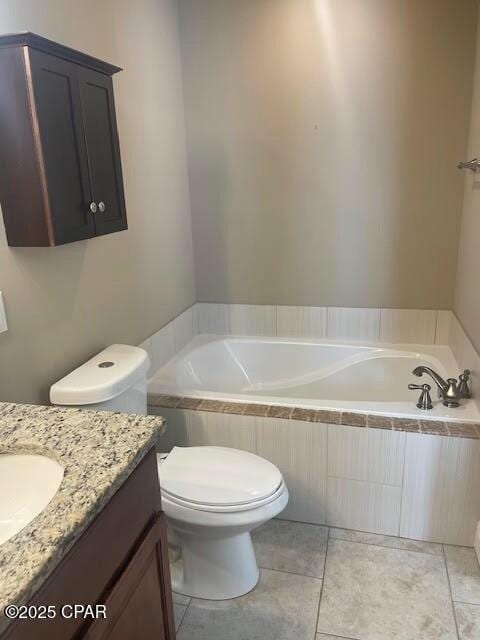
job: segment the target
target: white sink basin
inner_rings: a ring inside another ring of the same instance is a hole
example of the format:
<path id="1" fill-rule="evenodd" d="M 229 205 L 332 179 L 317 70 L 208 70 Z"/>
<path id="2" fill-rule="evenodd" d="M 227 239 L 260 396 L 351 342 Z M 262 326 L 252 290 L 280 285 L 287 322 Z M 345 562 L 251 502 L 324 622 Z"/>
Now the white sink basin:
<path id="1" fill-rule="evenodd" d="M 0 458 L 0 545 L 17 533 L 42 512 L 57 492 L 63 478 L 64 471 L 62 466 L 50 458 L 40 455 L 18 454 L 2 454 Z"/>

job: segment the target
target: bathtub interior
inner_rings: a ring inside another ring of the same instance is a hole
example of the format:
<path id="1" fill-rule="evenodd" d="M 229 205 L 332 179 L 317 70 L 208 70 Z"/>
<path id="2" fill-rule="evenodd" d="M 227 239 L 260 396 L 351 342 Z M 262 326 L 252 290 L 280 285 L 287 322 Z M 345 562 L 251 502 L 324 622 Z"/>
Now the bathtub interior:
<path id="1" fill-rule="evenodd" d="M 420 365 L 430 366 L 444 377 L 458 376 L 458 366 L 449 348 L 444 346 L 402 345 L 368 345 L 336 344 L 328 341 L 295 339 L 210 336 L 197 336 L 194 340 L 156 373 L 149 382 L 149 392 L 156 393 L 203 397 L 246 402 L 262 402 L 298 406 L 366 411 L 422 417 L 426 414 L 417 409 L 415 392 L 407 390 L 409 382 L 431 382 L 434 410 L 428 414 L 447 419 L 477 420 L 478 412 L 475 403 L 468 401 L 459 409 L 447 409 L 442 405 L 432 381 L 424 377 L 420 380 L 412 375 L 413 369 Z"/>
<path id="2" fill-rule="evenodd" d="M 409 401 L 415 397 L 408 389 L 408 381 L 412 378 L 411 371 L 419 364 L 431 364 L 424 360 L 406 356 L 400 358 L 381 355 L 358 362 L 354 362 L 330 374 L 308 381 L 281 389 L 279 388 L 269 390 L 269 395 L 280 396 L 287 396 L 293 398 L 317 398 L 329 401 L 340 401 L 344 400 L 364 402 L 375 402 L 380 399 L 385 402 Z"/>

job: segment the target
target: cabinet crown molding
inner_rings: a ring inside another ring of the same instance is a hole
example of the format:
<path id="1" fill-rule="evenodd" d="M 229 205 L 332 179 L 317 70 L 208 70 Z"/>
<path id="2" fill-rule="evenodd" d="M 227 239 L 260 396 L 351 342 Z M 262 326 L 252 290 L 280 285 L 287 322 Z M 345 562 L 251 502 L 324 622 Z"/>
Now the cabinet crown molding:
<path id="1" fill-rule="evenodd" d="M 35 49 L 83 66 L 104 74 L 111 76 L 123 70 L 121 68 L 84 53 L 31 32 L 26 31 L 19 33 L 0 35 L 0 48 L 13 47 L 27 47 Z"/>

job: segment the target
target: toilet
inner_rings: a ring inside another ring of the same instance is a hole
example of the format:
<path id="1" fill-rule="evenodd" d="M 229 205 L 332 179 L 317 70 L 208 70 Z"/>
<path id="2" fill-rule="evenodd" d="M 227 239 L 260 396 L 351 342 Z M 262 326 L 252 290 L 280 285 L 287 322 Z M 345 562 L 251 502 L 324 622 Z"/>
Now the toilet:
<path id="1" fill-rule="evenodd" d="M 163 509 L 166 515 L 173 546 L 179 550 L 179 561 L 175 563 L 172 578 L 173 590 L 186 596 L 215 600 L 231 599 L 243 595 L 253 589 L 258 582 L 259 572 L 250 535 L 252 530 L 278 515 L 287 506 L 289 495 L 282 475 L 276 466 L 255 454 L 225 447 L 203 446 L 199 447 L 174 447 L 171 452 L 157 455 Z M 82 407 L 99 410 L 147 414 L 147 376 L 149 361 L 147 353 L 139 347 L 117 344 L 109 347 L 53 385 L 50 390 L 50 402 L 55 405 Z"/>
<path id="2" fill-rule="evenodd" d="M 234 598 L 249 592 L 258 583 L 259 573 L 250 534 L 252 530 L 278 515 L 288 503 L 288 491 L 280 472 L 275 465 L 252 453 L 224 447 L 203 446 L 199 447 L 175 447 L 167 456 L 158 454 L 158 463 L 163 507 L 181 554 L 181 569 L 172 573 L 172 585 L 175 592 L 191 597 L 218 600 Z"/>

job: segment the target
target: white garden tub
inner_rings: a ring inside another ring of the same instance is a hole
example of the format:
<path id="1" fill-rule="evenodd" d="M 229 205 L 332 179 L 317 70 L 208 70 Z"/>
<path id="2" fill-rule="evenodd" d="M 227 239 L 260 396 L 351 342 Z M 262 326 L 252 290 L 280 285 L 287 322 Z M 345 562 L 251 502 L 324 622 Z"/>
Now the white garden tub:
<path id="1" fill-rule="evenodd" d="M 451 420 L 480 420 L 474 401 L 464 401 L 459 409 L 446 409 L 439 400 L 434 382 L 427 376 L 419 378 L 412 375 L 412 370 L 421 364 L 435 369 L 442 377 L 458 377 L 458 366 L 449 348 L 444 346 L 395 345 L 390 347 L 339 344 L 318 340 L 252 337 L 209 336 L 197 337 L 154 375 L 149 381 L 149 393 L 216 399 L 224 401 L 262 403 L 296 407 L 358 411 L 388 415 L 441 418 Z M 407 390 L 410 382 L 431 384 L 434 410 L 424 411 L 415 408 L 419 392 Z"/>

